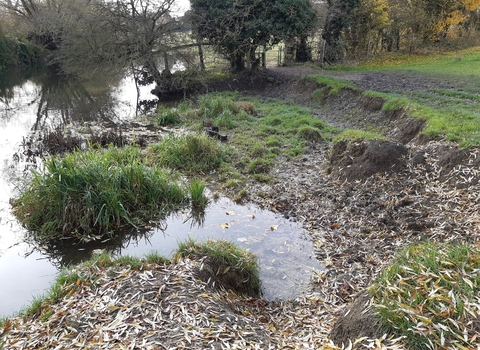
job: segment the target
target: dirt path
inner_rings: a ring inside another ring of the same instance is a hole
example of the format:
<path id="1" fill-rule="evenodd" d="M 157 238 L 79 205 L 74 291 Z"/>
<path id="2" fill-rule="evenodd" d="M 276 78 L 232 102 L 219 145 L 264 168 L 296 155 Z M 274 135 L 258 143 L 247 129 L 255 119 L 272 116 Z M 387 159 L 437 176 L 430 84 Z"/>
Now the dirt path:
<path id="1" fill-rule="evenodd" d="M 269 67 L 269 73 L 276 77 L 281 81 L 291 82 L 308 75 L 317 74 L 327 75 L 350 81 L 363 90 L 371 90 L 381 92 L 424 92 L 433 89 L 448 89 L 461 87 L 465 83 L 447 80 L 436 77 L 423 75 L 411 70 L 355 72 L 339 72 L 317 69 L 310 67 Z"/>

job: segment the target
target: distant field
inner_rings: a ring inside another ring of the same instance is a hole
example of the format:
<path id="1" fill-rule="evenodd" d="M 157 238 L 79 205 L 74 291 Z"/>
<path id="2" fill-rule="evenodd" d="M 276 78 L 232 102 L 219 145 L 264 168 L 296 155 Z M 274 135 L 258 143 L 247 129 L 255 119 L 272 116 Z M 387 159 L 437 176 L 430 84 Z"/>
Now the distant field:
<path id="1" fill-rule="evenodd" d="M 471 49 L 431 56 L 421 55 L 411 55 L 407 54 L 399 55 L 397 54 L 385 55 L 360 64 L 359 69 L 405 69 L 414 70 L 426 73 L 445 75 L 472 76 L 470 75 L 480 76 L 480 47 L 471 48 Z"/>
<path id="2" fill-rule="evenodd" d="M 423 76 L 448 82 L 447 87 L 437 88 L 432 88 L 424 93 L 409 91 L 407 86 L 404 91 L 395 91 L 389 94 L 393 97 L 407 97 L 412 103 L 412 116 L 427 120 L 427 125 L 424 131 L 427 135 L 434 137 L 444 137 L 448 140 L 457 142 L 463 146 L 480 146 L 480 46 L 471 49 L 439 55 L 426 56 L 414 55 L 386 55 L 361 64 L 353 70 L 362 71 L 374 71 L 378 70 L 385 71 L 401 71 L 409 75 L 413 75 L 421 82 Z"/>

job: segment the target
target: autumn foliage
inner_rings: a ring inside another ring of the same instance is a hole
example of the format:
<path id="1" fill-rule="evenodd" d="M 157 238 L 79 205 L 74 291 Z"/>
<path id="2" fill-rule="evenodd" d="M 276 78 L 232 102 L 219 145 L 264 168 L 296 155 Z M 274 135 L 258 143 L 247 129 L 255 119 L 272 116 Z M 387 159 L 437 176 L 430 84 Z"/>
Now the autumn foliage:
<path id="1" fill-rule="evenodd" d="M 428 42 L 439 42 L 446 41 L 451 34 L 460 37 L 468 37 L 477 32 L 480 27 L 479 16 L 480 0 L 328 0 L 328 14 L 323 35 L 327 43 L 327 58 L 331 60 L 337 60 L 345 57 L 358 58 L 368 57 L 380 51 L 390 51 L 402 48 L 411 49 L 421 46 Z"/>

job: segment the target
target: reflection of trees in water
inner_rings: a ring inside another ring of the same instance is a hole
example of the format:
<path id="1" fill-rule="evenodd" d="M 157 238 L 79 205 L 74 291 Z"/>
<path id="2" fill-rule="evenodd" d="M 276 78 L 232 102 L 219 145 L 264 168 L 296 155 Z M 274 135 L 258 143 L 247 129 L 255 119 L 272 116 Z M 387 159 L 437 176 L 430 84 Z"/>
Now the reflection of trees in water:
<path id="1" fill-rule="evenodd" d="M 72 76 L 66 75 L 57 67 L 49 67 L 48 69 L 25 71 L 14 70 L 2 73 L 0 77 L 0 103 L 12 112 L 7 114 L 11 117 L 15 114 L 14 108 L 20 108 L 24 105 L 36 105 L 36 120 L 31 131 L 44 130 L 64 125 L 90 121 L 97 122 L 114 122 L 118 119 L 115 110 L 119 103 L 113 87 L 118 86 L 121 80 L 122 76 L 98 76 L 96 80 L 82 81 Z M 23 97 L 19 107 L 10 106 L 15 97 L 15 88 L 23 86 L 29 80 L 39 88 Z M 137 101 L 137 108 L 145 106 L 145 101 Z M 152 101 L 148 101 L 151 107 Z"/>
<path id="2" fill-rule="evenodd" d="M 113 111 L 114 103 L 114 99 L 106 81 L 99 81 L 95 89 L 95 94 L 90 93 L 87 89 L 85 83 L 78 80 L 73 77 L 62 74 L 58 69 L 51 68 L 45 71 L 43 75 L 35 77 L 34 82 L 41 86 L 40 93 L 40 97 L 37 110 L 37 118 L 33 130 L 38 130 L 45 129 L 52 126 L 52 124 L 61 125 L 65 125 L 71 123 L 89 121 L 96 121 L 109 122 L 116 117 Z"/>
<path id="3" fill-rule="evenodd" d="M 142 241 L 150 245 L 150 240 L 154 234 L 163 234 L 168 240 L 168 222 L 178 220 L 180 216 L 173 212 L 168 218 L 153 222 L 148 228 L 134 228 L 126 227 L 115 232 L 115 236 L 108 239 L 96 240 L 93 238 L 85 238 L 83 242 L 75 241 L 71 239 L 61 240 L 46 243 L 39 241 L 33 233 L 28 235 L 28 243 L 30 243 L 34 250 L 38 250 L 50 261 L 52 265 L 59 269 L 69 266 L 78 264 L 91 258 L 96 250 L 106 251 L 114 256 L 120 256 L 124 250 L 127 250 L 130 245 L 138 246 Z M 196 210 L 192 210 L 189 214 L 187 218 L 183 223 L 185 224 L 189 223 L 190 228 L 195 227 L 199 228 L 204 226 L 205 218 L 205 211 Z M 176 238 L 171 237 L 172 240 Z M 152 246 L 152 249 L 156 248 Z"/>
<path id="4" fill-rule="evenodd" d="M 15 115 L 14 113 L 8 113 L 16 107 L 11 105 L 11 101 L 13 101 L 15 97 L 15 88 L 22 85 L 35 74 L 39 70 L 33 69 L 21 70 L 17 68 L 10 68 L 10 69 L 2 71 L 0 75 L 0 111 L 4 110 L 0 115 L 1 118 L 5 120 Z M 32 100 L 29 95 L 29 101 L 24 101 L 27 103 L 34 103 L 35 99 Z"/>

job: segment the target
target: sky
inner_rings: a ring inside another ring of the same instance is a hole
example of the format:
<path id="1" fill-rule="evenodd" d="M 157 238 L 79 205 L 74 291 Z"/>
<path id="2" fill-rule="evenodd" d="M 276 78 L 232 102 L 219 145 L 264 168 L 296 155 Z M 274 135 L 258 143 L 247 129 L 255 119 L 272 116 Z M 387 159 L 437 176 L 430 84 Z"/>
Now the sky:
<path id="1" fill-rule="evenodd" d="M 183 12 L 182 13 L 190 9 L 190 1 L 188 0 L 175 0 L 175 6 L 179 8 L 179 12 Z"/>

